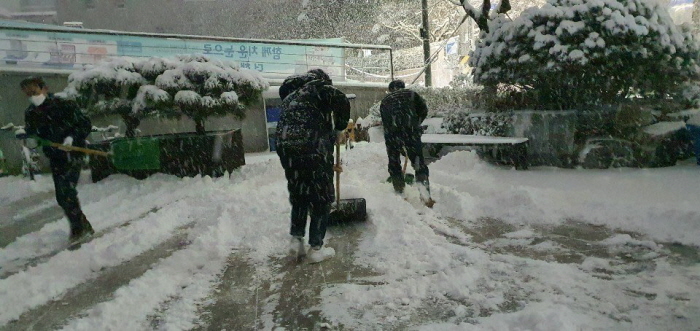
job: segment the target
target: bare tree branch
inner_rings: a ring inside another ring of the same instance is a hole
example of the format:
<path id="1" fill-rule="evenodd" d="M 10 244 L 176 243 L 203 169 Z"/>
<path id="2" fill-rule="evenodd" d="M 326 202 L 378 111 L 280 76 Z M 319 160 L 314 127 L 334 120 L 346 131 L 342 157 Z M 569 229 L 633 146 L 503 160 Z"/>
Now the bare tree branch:
<path id="1" fill-rule="evenodd" d="M 482 5 L 481 12 L 478 12 L 472 5 L 468 3 L 468 0 L 459 0 L 464 9 L 467 14 L 474 20 L 481 31 L 487 32 L 489 31 L 488 24 L 490 4 L 490 0 L 484 0 Z"/>
<path id="2" fill-rule="evenodd" d="M 502 0 L 499 4 L 497 9 L 497 13 L 500 14 L 506 14 L 511 8 L 510 1 L 508 0 Z"/>

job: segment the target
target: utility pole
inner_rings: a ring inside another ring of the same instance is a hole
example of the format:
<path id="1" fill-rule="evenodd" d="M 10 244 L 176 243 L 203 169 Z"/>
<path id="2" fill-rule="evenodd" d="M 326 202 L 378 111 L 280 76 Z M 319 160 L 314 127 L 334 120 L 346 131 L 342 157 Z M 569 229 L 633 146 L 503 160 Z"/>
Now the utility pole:
<path id="1" fill-rule="evenodd" d="M 426 68 L 424 73 L 425 81 L 425 86 L 428 87 L 432 86 L 432 80 L 431 67 L 429 63 L 431 53 L 430 50 L 430 37 L 429 32 L 428 9 L 427 0 L 422 0 L 422 26 L 420 31 L 423 42 L 424 64 L 425 62 Z"/>
<path id="2" fill-rule="evenodd" d="M 696 35 L 700 35 L 700 0 L 694 0 L 693 4 L 692 21 L 692 22 L 694 26 Z"/>

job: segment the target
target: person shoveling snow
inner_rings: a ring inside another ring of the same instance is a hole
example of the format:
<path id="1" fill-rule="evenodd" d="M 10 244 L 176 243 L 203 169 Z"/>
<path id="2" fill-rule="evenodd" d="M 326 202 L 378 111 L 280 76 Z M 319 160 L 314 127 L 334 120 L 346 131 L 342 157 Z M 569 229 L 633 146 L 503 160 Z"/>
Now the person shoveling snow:
<path id="1" fill-rule="evenodd" d="M 388 166 L 391 181 L 396 192 L 402 195 L 406 184 L 404 176 L 406 168 L 402 171 L 400 159 L 401 154 L 405 152 L 406 156 L 410 161 L 415 171 L 415 178 L 423 203 L 431 209 L 435 202 L 431 197 L 429 186 L 429 171 L 422 152 L 421 136 L 422 132 L 420 125 L 427 116 L 428 109 L 422 97 L 415 92 L 405 88 L 405 83 L 400 80 L 394 80 L 389 85 L 389 93 L 381 102 L 380 109 L 387 153 L 389 161 Z"/>
<path id="2" fill-rule="evenodd" d="M 290 251 L 300 257 L 306 255 L 305 248 L 303 243 L 307 218 L 310 213 L 309 240 L 310 249 L 307 257 L 312 263 L 322 261 L 335 255 L 334 249 L 323 245 L 331 209 L 331 204 L 334 200 L 333 172 L 342 172 L 341 166 L 333 164 L 333 153 L 334 145 L 346 127 L 350 114 L 350 105 L 344 93 L 333 87 L 330 77 L 320 69 L 314 69 L 304 75 L 287 77 L 280 88 L 280 97 L 283 101 L 281 117 L 277 127 L 277 143 L 276 150 L 282 164 L 288 184 L 289 198 L 292 206 L 290 235 L 292 235 Z"/>

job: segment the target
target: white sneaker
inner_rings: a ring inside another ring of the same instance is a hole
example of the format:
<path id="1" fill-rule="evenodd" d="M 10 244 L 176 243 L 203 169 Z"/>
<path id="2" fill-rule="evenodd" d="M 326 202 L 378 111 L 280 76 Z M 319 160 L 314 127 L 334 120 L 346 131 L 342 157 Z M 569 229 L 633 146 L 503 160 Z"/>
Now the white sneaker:
<path id="1" fill-rule="evenodd" d="M 298 236 L 294 236 L 290 239 L 289 248 L 289 254 L 291 255 L 302 256 L 306 255 L 306 251 L 304 245 L 304 237 Z"/>
<path id="2" fill-rule="evenodd" d="M 335 255 L 335 250 L 331 247 L 324 247 L 319 246 L 310 248 L 308 252 L 307 257 L 310 263 L 317 263 L 329 259 Z"/>

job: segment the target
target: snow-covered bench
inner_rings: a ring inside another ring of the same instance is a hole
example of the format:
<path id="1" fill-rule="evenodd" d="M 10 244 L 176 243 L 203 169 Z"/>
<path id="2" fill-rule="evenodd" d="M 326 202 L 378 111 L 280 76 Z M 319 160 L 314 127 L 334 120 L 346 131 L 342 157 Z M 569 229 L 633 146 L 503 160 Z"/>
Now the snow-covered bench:
<path id="1" fill-rule="evenodd" d="M 457 146 L 503 146 L 511 148 L 512 156 L 512 161 L 517 169 L 527 169 L 528 165 L 527 156 L 527 150 L 528 138 L 514 137 L 499 137 L 455 134 L 423 134 L 421 139 L 423 144 L 427 145 L 429 144 L 434 146 L 434 153 L 438 153 L 441 148 L 446 145 Z"/>

